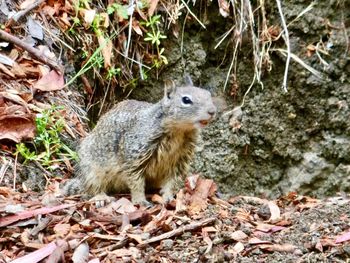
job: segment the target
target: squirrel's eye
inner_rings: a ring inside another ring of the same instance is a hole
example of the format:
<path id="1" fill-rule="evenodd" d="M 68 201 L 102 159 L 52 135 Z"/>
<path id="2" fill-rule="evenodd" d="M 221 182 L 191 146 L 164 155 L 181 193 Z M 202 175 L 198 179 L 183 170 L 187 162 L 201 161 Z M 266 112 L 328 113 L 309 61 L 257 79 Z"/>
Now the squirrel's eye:
<path id="1" fill-rule="evenodd" d="M 193 103 L 191 99 L 187 96 L 183 96 L 185 97 L 182 97 L 182 101 L 183 103 L 189 105 L 187 104 L 192 104 Z"/>

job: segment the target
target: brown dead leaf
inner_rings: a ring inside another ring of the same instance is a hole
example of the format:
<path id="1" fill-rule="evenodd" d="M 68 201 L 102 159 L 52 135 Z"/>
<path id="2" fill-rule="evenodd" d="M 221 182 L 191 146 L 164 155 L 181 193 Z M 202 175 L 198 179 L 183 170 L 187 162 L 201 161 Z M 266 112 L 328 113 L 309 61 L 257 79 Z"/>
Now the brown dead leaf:
<path id="1" fill-rule="evenodd" d="M 34 117 L 29 114 L 28 113 L 27 117 L 11 115 L 9 116 L 4 116 L 0 117 L 0 140 L 4 139 L 8 139 L 13 141 L 17 143 L 25 139 L 32 139 L 34 138 L 36 129 Z"/>
<path id="2" fill-rule="evenodd" d="M 54 243 L 56 242 L 51 242 L 44 247 L 28 254 L 24 256 L 11 261 L 11 263 L 21 263 L 38 262 L 43 259 L 52 254 L 53 252 L 57 247 L 58 246 Z"/>
<path id="3" fill-rule="evenodd" d="M 7 187 L 0 187 L 0 195 L 4 196 L 5 197 L 9 197 L 9 196 L 14 194 L 13 190 Z"/>
<path id="4" fill-rule="evenodd" d="M 264 250 L 271 251 L 280 252 L 293 253 L 297 248 L 297 247 L 291 244 L 262 244 L 264 245 L 259 245 L 260 248 Z"/>
<path id="5" fill-rule="evenodd" d="M 26 0 L 22 2 L 19 7 L 20 7 L 21 10 L 25 9 L 31 5 L 35 2 L 37 1 L 35 0 Z"/>
<path id="6" fill-rule="evenodd" d="M 74 206 L 76 205 L 74 204 L 64 204 L 54 207 L 47 208 L 47 207 L 40 208 L 33 210 L 24 211 L 14 215 L 8 216 L 0 217 L 0 227 L 3 227 L 11 224 L 20 220 L 28 219 L 29 218 L 39 215 L 52 213 L 56 211 Z"/>
<path id="7" fill-rule="evenodd" d="M 66 236 L 70 231 L 71 227 L 70 224 L 59 224 L 55 225 L 53 229 L 56 235 L 57 235 L 62 238 Z"/>
<path id="8" fill-rule="evenodd" d="M 256 230 L 266 233 L 270 232 L 273 228 L 274 227 L 276 226 L 273 225 L 264 223 L 258 222 L 256 228 Z"/>
<path id="9" fill-rule="evenodd" d="M 95 18 L 96 14 L 96 10 L 92 9 L 93 10 L 81 9 L 80 12 L 84 18 L 84 21 L 86 26 L 90 26 L 93 22 Z"/>
<path id="10" fill-rule="evenodd" d="M 226 0 L 218 0 L 219 7 L 219 11 L 222 16 L 225 17 L 229 16 L 230 12 L 230 2 Z"/>
<path id="11" fill-rule="evenodd" d="M 58 74 L 55 70 L 51 70 L 48 74 L 45 75 L 41 78 L 34 84 L 33 88 L 43 91 L 53 91 L 60 90 L 64 88 L 64 82 L 63 73 L 62 75 Z"/>
<path id="12" fill-rule="evenodd" d="M 249 244 L 254 245 L 267 244 L 271 244 L 271 242 L 266 240 L 262 240 L 258 238 L 254 237 L 252 238 L 250 238 L 248 242 Z"/>
<path id="13" fill-rule="evenodd" d="M 179 213 L 186 211 L 187 207 L 186 205 L 186 201 L 184 191 L 182 188 L 177 194 L 176 197 L 176 206 L 175 210 L 178 214 Z"/>
<path id="14" fill-rule="evenodd" d="M 139 25 L 139 22 L 137 20 L 133 20 L 132 25 L 132 27 L 137 34 L 141 36 L 143 35 L 143 33 Z"/>
<path id="15" fill-rule="evenodd" d="M 134 212 L 137 210 L 136 208 L 131 201 L 123 197 L 116 201 L 111 203 L 113 210 L 120 214 L 125 214 Z"/>
<path id="16" fill-rule="evenodd" d="M 207 199 L 214 194 L 217 188 L 215 182 L 214 184 L 213 180 L 207 179 L 198 178 L 193 194 L 192 193 L 190 204 L 188 208 L 188 211 L 193 214 L 197 213 L 201 211 L 207 207 Z"/>
<path id="17" fill-rule="evenodd" d="M 155 10 L 158 4 L 159 0 L 150 0 L 149 3 L 148 15 L 149 17 L 153 16 Z"/>
<path id="18" fill-rule="evenodd" d="M 202 231 L 209 232 L 207 233 L 212 232 L 217 232 L 218 231 L 215 227 L 211 226 L 206 227 L 202 228 Z"/>
<path id="19" fill-rule="evenodd" d="M 89 255 L 89 245 L 87 243 L 83 243 L 79 245 L 74 251 L 72 258 L 73 263 L 84 263 L 88 261 Z"/>
<path id="20" fill-rule="evenodd" d="M 6 66 L 1 63 L 0 64 L 0 70 L 4 72 L 6 74 L 13 78 L 15 78 L 15 76 Z"/>
<path id="21" fill-rule="evenodd" d="M 248 237 L 243 231 L 239 230 L 236 231 L 230 234 L 230 238 L 236 241 L 241 241 L 247 238 Z"/>
<path id="22" fill-rule="evenodd" d="M 237 242 L 233 248 L 233 254 L 237 255 L 238 254 L 244 250 L 244 246 L 243 243 L 239 242 Z"/>
<path id="23" fill-rule="evenodd" d="M 30 112 L 28 108 L 28 106 L 25 100 L 24 100 L 18 95 L 17 95 L 15 91 L 11 92 L 12 90 L 10 92 L 6 91 L 4 92 L 0 92 L 0 97 L 3 97 L 16 103 L 21 105 L 26 108 L 26 109 L 28 113 Z"/>
<path id="24" fill-rule="evenodd" d="M 102 46 L 102 53 L 104 60 L 104 66 L 105 68 L 109 68 L 111 66 L 111 62 L 112 50 L 113 46 L 112 43 L 110 39 L 106 39 L 101 35 L 99 36 L 98 37 L 98 41 L 101 48 Z"/>
<path id="25" fill-rule="evenodd" d="M 347 232 L 341 235 L 336 238 L 335 243 L 340 243 L 345 242 L 350 240 L 350 231 Z"/>
<path id="26" fill-rule="evenodd" d="M 271 222 L 273 222 L 279 220 L 281 215 L 280 210 L 276 203 L 274 201 L 270 201 L 267 203 L 270 210 L 271 216 L 269 220 Z"/>

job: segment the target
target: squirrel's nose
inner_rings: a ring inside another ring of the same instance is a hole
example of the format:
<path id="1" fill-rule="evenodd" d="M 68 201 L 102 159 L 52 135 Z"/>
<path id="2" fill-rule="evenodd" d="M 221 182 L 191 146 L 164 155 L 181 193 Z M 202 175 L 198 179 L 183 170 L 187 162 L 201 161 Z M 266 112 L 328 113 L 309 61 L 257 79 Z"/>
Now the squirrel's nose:
<path id="1" fill-rule="evenodd" d="M 216 112 L 216 108 L 211 108 L 213 109 L 209 109 L 208 112 L 209 115 L 214 116 Z"/>

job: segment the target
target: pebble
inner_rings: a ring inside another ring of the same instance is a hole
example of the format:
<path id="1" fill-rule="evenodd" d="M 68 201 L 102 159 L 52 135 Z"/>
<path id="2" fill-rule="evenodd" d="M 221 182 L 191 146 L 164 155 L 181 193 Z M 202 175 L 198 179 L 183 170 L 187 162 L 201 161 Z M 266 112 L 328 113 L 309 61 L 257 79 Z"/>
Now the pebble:
<path id="1" fill-rule="evenodd" d="M 166 240 L 162 240 L 160 244 L 161 245 L 161 249 L 166 250 L 171 250 L 173 248 L 174 242 L 172 239 L 164 239 Z"/>

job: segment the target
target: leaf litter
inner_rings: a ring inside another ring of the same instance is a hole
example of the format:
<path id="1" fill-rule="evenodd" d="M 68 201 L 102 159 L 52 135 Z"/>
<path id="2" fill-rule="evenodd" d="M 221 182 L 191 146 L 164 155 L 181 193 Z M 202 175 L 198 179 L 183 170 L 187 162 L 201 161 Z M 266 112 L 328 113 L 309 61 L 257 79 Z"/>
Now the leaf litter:
<path id="1" fill-rule="evenodd" d="M 315 199 L 298 195 L 294 193 L 274 201 L 269 201 L 255 197 L 250 199 L 244 196 L 236 196 L 227 200 L 216 197 L 216 187 L 214 181 L 196 176 L 187 179 L 185 186 L 177 196 L 176 200 L 166 205 L 156 204 L 148 209 L 131 204 L 129 195 L 115 195 L 116 199 L 105 207 L 97 208 L 94 202 L 86 201 L 80 196 L 62 197 L 58 192 L 48 189 L 46 194 L 56 199 L 52 207 L 43 205 L 44 196 L 34 192 L 15 192 L 5 187 L 0 188 L 0 226 L 1 230 L 0 247 L 2 254 L 1 262 L 39 262 L 46 258 L 48 262 L 59 262 L 63 260 L 77 262 L 137 262 L 141 260 L 149 262 L 190 262 L 194 260 L 214 262 L 219 258 L 232 262 L 242 260 L 246 262 L 270 262 L 279 258 L 283 262 L 310 257 L 325 257 L 336 260 L 348 257 L 350 216 L 349 212 L 350 198 L 345 196 L 336 200 L 325 200 L 316 207 L 309 204 L 315 204 Z M 265 205 L 269 210 L 271 216 L 261 216 L 261 210 Z M 176 209 L 181 201 L 181 210 Z"/>

